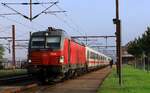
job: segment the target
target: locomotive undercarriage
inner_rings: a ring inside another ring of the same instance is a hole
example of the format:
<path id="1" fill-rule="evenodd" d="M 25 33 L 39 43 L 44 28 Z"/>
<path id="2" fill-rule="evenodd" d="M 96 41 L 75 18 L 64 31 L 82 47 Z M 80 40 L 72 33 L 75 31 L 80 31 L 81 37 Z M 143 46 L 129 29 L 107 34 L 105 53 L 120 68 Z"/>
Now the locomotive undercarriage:
<path id="1" fill-rule="evenodd" d="M 82 74 L 87 72 L 87 70 L 85 66 L 79 67 L 78 67 L 74 65 L 70 66 L 66 65 L 60 66 L 39 66 L 41 65 L 36 66 L 30 65 L 30 67 L 28 67 L 28 73 L 31 74 L 37 79 L 42 82 L 46 82 L 61 81 L 67 79 L 76 77 L 77 76 L 82 75 Z"/>

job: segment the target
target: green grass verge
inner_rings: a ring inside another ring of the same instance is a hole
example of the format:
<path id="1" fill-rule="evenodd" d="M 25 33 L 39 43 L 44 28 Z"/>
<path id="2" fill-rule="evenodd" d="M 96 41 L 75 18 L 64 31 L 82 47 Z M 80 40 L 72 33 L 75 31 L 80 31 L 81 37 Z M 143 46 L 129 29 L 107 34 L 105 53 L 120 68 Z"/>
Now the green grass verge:
<path id="1" fill-rule="evenodd" d="M 99 89 L 97 93 L 150 93 L 150 71 L 149 73 L 145 71 L 137 69 L 135 69 L 130 66 L 127 66 L 127 65 L 123 67 L 123 85 L 121 86 L 119 86 L 118 81 L 118 79 L 116 75 L 116 70 L 113 69 L 112 73 L 109 76 L 103 83 L 101 87 Z"/>
<path id="2" fill-rule="evenodd" d="M 27 70 L 25 69 L 16 69 L 12 70 L 13 69 L 9 70 L 0 70 L 0 78 L 5 77 L 11 76 L 15 76 L 25 74 L 27 73 Z"/>

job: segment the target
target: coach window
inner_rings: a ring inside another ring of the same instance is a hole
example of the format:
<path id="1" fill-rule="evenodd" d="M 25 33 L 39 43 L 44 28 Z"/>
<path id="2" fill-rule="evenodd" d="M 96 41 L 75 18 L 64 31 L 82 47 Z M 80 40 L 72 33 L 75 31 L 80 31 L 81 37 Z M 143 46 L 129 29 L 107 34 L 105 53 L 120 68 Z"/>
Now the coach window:
<path id="1" fill-rule="evenodd" d="M 96 54 L 94 52 L 94 59 L 96 59 Z"/>
<path id="2" fill-rule="evenodd" d="M 94 57 L 94 53 L 92 52 L 90 52 L 90 58 L 93 59 Z"/>
<path id="3" fill-rule="evenodd" d="M 89 49 L 87 52 L 87 59 L 89 59 L 90 55 Z"/>
<path id="4" fill-rule="evenodd" d="M 96 58 L 98 61 L 98 54 L 96 54 Z"/>

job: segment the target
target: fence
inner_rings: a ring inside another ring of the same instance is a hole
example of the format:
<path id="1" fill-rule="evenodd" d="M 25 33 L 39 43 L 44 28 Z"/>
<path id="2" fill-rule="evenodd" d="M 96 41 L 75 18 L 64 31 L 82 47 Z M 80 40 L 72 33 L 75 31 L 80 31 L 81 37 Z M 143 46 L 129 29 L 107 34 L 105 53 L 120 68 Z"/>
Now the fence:
<path id="1" fill-rule="evenodd" d="M 8 61 L 6 62 L 1 62 L 0 67 L 0 69 L 10 69 L 14 67 L 13 63 L 11 62 L 13 61 Z M 23 65 L 27 62 L 25 61 L 21 60 L 23 61 L 19 60 L 21 61 L 16 61 L 15 69 L 16 68 L 23 68 Z"/>
<path id="2" fill-rule="evenodd" d="M 150 71 L 150 58 L 146 57 L 144 58 L 140 57 L 142 58 L 134 58 L 136 59 L 132 61 L 132 65 L 136 68 L 141 69 L 148 71 Z"/>

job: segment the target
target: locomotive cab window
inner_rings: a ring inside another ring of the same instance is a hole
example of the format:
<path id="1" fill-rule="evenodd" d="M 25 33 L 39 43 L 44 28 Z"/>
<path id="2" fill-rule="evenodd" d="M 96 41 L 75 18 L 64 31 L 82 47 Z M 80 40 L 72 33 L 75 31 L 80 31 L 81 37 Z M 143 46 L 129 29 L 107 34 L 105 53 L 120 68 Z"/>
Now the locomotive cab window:
<path id="1" fill-rule="evenodd" d="M 60 37 L 47 37 L 46 40 L 46 48 L 56 49 L 60 49 Z"/>
<path id="2" fill-rule="evenodd" d="M 44 48 L 45 42 L 44 37 L 33 37 L 31 41 L 31 48 Z"/>
<path id="3" fill-rule="evenodd" d="M 60 40 L 61 37 L 60 36 L 56 36 L 50 37 L 51 36 L 46 37 L 42 36 L 44 37 L 32 37 L 31 42 L 31 48 L 34 49 L 45 49 L 43 48 L 48 49 L 50 49 L 55 50 L 60 49 L 60 45 L 61 39 Z"/>

